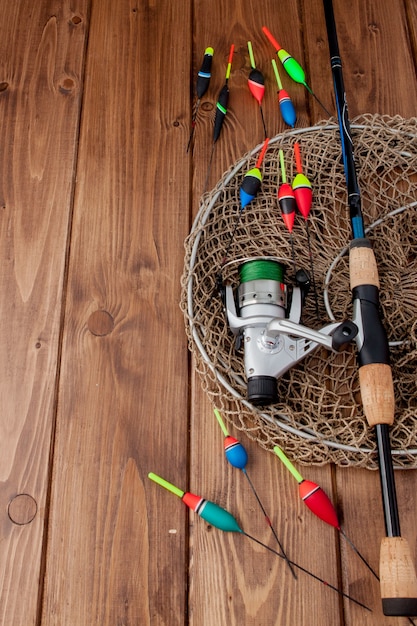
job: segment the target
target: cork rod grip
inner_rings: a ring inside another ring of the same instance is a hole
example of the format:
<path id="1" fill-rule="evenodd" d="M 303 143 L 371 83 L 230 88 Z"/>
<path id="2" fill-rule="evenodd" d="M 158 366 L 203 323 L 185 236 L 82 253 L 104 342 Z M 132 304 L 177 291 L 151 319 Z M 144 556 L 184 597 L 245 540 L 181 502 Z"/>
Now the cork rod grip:
<path id="1" fill-rule="evenodd" d="M 383 611 L 385 615 L 398 616 L 416 616 L 417 612 L 417 579 L 413 561 L 407 540 L 401 537 L 387 537 L 382 539 L 380 554 L 380 583 Z"/>
<path id="2" fill-rule="evenodd" d="M 364 412 L 369 425 L 373 427 L 379 424 L 385 424 L 392 425 L 394 420 L 395 400 L 390 362 L 388 340 L 380 317 L 379 306 L 379 282 L 378 271 L 374 253 L 368 239 L 355 239 L 351 244 L 350 251 L 350 281 L 359 332 L 357 341 L 358 347 L 359 380 Z"/>
<path id="3" fill-rule="evenodd" d="M 367 364 L 359 368 L 359 381 L 363 408 L 368 424 L 372 427 L 378 424 L 385 424 L 392 425 L 394 420 L 395 400 L 391 368 L 389 365 L 383 363 Z"/>
<path id="4" fill-rule="evenodd" d="M 362 285 L 373 285 L 379 289 L 380 286 L 378 272 L 375 256 L 373 251 L 367 239 L 363 239 L 359 240 L 354 240 L 350 248 L 349 260 L 350 284 L 351 290 Z"/>

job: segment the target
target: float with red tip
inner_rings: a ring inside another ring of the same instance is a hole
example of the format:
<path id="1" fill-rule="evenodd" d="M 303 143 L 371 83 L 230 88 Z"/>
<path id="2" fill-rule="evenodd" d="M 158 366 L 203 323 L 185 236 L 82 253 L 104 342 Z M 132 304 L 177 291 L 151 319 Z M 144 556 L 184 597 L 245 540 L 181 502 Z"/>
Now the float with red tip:
<path id="1" fill-rule="evenodd" d="M 306 227 L 306 230 L 312 282 L 315 300 L 315 305 L 317 318 L 319 318 L 318 296 L 315 278 L 314 268 L 308 220 L 312 205 L 312 200 L 313 196 L 311 183 L 310 182 L 303 172 L 302 165 L 300 146 L 297 141 L 294 145 L 294 153 L 297 173 L 292 184 L 297 207 L 304 218 Z"/>
<path id="2" fill-rule="evenodd" d="M 313 91 L 311 87 L 307 84 L 306 79 L 305 72 L 301 65 L 285 50 L 280 45 L 266 26 L 261 28 L 276 51 L 278 57 L 287 73 L 293 81 L 302 84 L 315 99 L 317 102 L 323 109 L 330 118 L 331 114 Z"/>
<path id="3" fill-rule="evenodd" d="M 252 43 L 249 40 L 247 43 L 251 67 L 251 71 L 248 80 L 248 86 L 251 93 L 258 103 L 261 115 L 264 132 L 265 139 L 268 135 L 266 128 L 265 120 L 262 107 L 262 103 L 265 93 L 265 79 L 262 73 L 256 66 L 253 51 Z"/>
<path id="4" fill-rule="evenodd" d="M 327 495 L 320 486 L 312 481 L 306 480 L 295 467 L 279 446 L 275 446 L 273 449 L 275 453 L 281 461 L 297 481 L 299 486 L 299 493 L 300 497 L 310 510 L 323 521 L 338 530 L 349 544 L 362 561 L 375 577 L 378 579 L 378 575 L 352 542 L 346 535 L 339 522 L 337 513 L 335 508 Z"/>

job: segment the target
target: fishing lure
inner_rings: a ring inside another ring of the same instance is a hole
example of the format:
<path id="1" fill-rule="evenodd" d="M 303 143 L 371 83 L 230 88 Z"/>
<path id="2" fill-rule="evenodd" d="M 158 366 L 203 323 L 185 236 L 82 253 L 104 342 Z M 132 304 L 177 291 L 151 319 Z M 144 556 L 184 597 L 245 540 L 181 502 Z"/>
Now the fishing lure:
<path id="1" fill-rule="evenodd" d="M 262 181 L 262 174 L 260 169 L 267 149 L 268 148 L 269 138 L 266 138 L 264 142 L 256 163 L 254 168 L 250 169 L 245 175 L 239 190 L 240 205 L 240 209 L 224 255 L 217 279 L 216 290 L 219 290 L 219 287 L 222 283 L 221 271 L 227 260 L 230 249 L 234 240 L 238 225 L 241 219 L 243 212 L 250 202 L 254 200 L 260 189 Z"/>
<path id="2" fill-rule="evenodd" d="M 285 225 L 290 235 L 290 240 L 294 273 L 294 277 L 296 274 L 296 268 L 294 244 L 292 232 L 295 220 L 296 206 L 296 201 L 294 191 L 290 184 L 287 181 L 283 149 L 279 149 L 279 154 L 281 173 L 282 184 L 278 187 L 278 202 L 281 210 L 281 214 Z"/>
<path id="3" fill-rule="evenodd" d="M 378 576 L 372 567 L 349 538 L 341 527 L 336 510 L 328 496 L 319 485 L 310 480 L 306 480 L 295 467 L 279 446 L 275 446 L 273 449 L 275 453 L 296 480 L 299 487 L 299 496 L 309 509 L 318 517 L 323 521 L 338 530 L 370 571 L 377 579 Z"/>
<path id="4" fill-rule="evenodd" d="M 313 193 L 312 192 L 312 187 L 310 182 L 303 172 L 300 148 L 299 143 L 295 141 L 294 148 L 294 153 L 297 173 L 292 184 L 297 207 L 304 218 L 305 222 L 309 255 L 313 289 L 314 293 L 317 319 L 319 317 L 318 296 L 317 291 L 314 268 L 308 219 L 311 210 Z"/>

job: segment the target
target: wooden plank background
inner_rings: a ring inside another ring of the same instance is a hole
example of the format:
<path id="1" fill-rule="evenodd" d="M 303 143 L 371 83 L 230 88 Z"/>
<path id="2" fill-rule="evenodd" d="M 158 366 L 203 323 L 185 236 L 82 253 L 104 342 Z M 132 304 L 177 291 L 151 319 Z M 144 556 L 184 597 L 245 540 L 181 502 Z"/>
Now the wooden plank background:
<path id="1" fill-rule="evenodd" d="M 265 23 L 305 67 L 312 85 L 329 108 L 334 102 L 323 11 L 321 1 L 261 1 L 97 0 L 0 0 L 0 260 L 0 399 L 0 623 L 8 626 L 161 625 L 219 626 L 224 625 L 403 626 L 409 621 L 382 616 L 378 584 L 332 529 L 325 527 L 301 505 L 289 474 L 256 444 L 244 439 L 250 458 L 250 474 L 290 556 L 373 608 L 370 614 L 300 573 L 296 582 L 285 564 L 240 535 L 221 535 L 146 478 L 152 470 L 184 488 L 203 494 L 236 512 L 242 527 L 268 542 L 269 531 L 244 478 L 225 466 L 221 455 L 222 437 L 190 359 L 179 302 L 185 240 L 206 178 L 215 99 L 223 83 L 230 43 L 235 43 L 229 113 L 210 173 L 209 189 L 230 165 L 262 140 L 262 127 L 246 85 L 248 66 L 246 42 L 252 39 L 258 65 L 270 63 L 271 49 L 260 29 Z M 372 112 L 411 117 L 416 115 L 417 8 L 412 0 L 351 3 L 334 0 L 350 115 Z M 345 530 L 376 567 L 384 528 L 377 473 L 328 466 L 309 468 L 308 475 L 332 495 L 343 514 Z M 196 75 L 204 48 L 210 44 L 216 49 L 212 82 L 200 109 L 193 153 L 186 154 Z M 415 471 L 396 473 L 402 531 L 416 556 Z M 319 106 L 301 88 L 293 91 L 300 126 L 307 126 L 325 117 Z M 270 135 L 285 130 L 276 113 L 276 89 L 267 90 L 264 108 Z"/>

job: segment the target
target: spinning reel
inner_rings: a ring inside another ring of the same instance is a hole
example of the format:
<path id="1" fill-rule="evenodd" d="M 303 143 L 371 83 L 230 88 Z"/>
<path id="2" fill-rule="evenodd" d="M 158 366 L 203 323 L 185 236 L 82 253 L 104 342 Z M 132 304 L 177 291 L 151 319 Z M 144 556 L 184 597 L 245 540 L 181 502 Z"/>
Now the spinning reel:
<path id="1" fill-rule="evenodd" d="M 236 347 L 238 351 L 243 345 L 245 371 L 247 382 L 247 398 L 252 404 L 261 406 L 276 403 L 278 399 L 277 381 L 285 372 L 298 363 L 320 345 L 336 352 L 340 351 L 358 335 L 358 327 L 354 322 L 331 323 L 318 330 L 310 329 L 300 323 L 303 305 L 310 283 L 308 273 L 300 269 L 296 275 L 296 284 L 289 289 L 284 282 L 285 267 L 279 260 L 269 257 L 260 257 L 243 262 L 238 269 L 240 282 L 235 292 L 230 284 L 223 286 L 222 293 L 225 310 L 230 329 L 236 338 Z"/>

